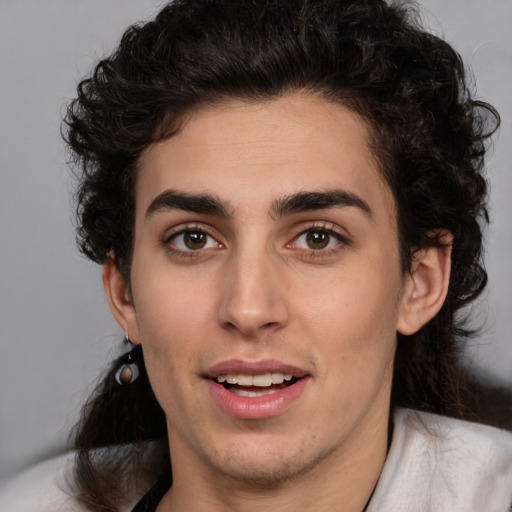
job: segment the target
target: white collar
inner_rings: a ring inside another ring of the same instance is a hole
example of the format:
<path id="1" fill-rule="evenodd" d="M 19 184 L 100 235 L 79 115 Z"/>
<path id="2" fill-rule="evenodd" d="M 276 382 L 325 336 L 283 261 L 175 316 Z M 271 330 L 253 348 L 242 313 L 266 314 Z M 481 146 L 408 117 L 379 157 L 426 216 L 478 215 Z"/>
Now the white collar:
<path id="1" fill-rule="evenodd" d="M 509 512 L 512 501 L 512 433 L 486 426 L 445 417 L 406 409 L 397 409 L 393 415 L 394 425 L 392 443 L 380 478 L 367 512 Z"/>

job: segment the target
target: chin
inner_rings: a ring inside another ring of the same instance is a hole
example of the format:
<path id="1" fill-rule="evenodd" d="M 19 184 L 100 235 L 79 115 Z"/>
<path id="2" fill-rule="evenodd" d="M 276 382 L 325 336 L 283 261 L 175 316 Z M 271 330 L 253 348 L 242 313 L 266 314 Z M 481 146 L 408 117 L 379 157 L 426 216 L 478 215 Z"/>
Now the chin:
<path id="1" fill-rule="evenodd" d="M 239 482 L 266 487 L 274 487 L 295 479 L 313 470 L 323 462 L 334 450 L 326 450 L 322 451 L 314 450 L 308 451 L 305 446 L 295 446 L 283 453 L 283 444 L 274 450 L 267 446 L 260 444 L 248 450 L 246 445 L 243 450 L 238 450 L 228 453 L 224 452 L 221 457 L 211 457 L 210 462 L 216 471 Z"/>

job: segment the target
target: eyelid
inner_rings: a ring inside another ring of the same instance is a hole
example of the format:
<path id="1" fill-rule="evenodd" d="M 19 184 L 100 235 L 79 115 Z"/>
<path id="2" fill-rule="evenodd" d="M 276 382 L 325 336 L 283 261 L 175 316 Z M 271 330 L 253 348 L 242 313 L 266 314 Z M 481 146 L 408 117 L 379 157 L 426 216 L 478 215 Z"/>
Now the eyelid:
<path id="1" fill-rule="evenodd" d="M 222 248 L 226 245 L 218 239 L 221 237 L 209 226 L 198 222 L 191 223 L 180 224 L 173 227 L 166 231 L 161 241 L 161 246 L 166 249 L 169 253 L 181 255 L 184 257 L 198 257 L 202 253 L 211 249 L 213 247 L 202 248 L 194 250 L 192 249 L 186 249 L 179 248 L 175 245 L 171 243 L 173 239 L 178 236 L 184 234 L 188 231 L 194 231 L 201 232 L 212 238 L 218 245 L 218 248 Z"/>
<path id="2" fill-rule="evenodd" d="M 345 230 L 343 230 L 331 222 L 327 222 L 315 221 L 314 223 L 305 226 L 302 223 L 296 233 L 287 247 L 292 248 L 291 246 L 296 244 L 297 240 L 308 233 L 313 231 L 322 231 L 327 233 L 337 239 L 339 243 L 335 247 L 331 247 L 324 249 L 318 249 L 294 247 L 293 248 L 299 251 L 310 253 L 315 257 L 319 257 L 326 256 L 343 248 L 351 245 L 351 241 Z"/>
<path id="3" fill-rule="evenodd" d="M 295 239 L 302 235 L 315 230 L 327 232 L 348 243 L 350 242 L 350 237 L 346 230 L 338 226 L 332 222 L 322 221 L 314 221 L 309 224 L 307 223 L 302 223 L 296 228 L 296 232 L 293 238 Z"/>

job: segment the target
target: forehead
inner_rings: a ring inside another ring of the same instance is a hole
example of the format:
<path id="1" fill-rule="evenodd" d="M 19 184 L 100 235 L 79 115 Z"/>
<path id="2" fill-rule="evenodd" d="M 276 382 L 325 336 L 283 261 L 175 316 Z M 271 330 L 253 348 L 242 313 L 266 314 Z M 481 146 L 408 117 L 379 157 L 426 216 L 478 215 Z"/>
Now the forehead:
<path id="1" fill-rule="evenodd" d="M 291 94 L 278 99 L 259 102 L 228 100 L 198 110 L 189 115 L 177 135 L 151 146 L 140 156 L 137 189 L 137 214 L 141 215 L 157 195 L 168 189 L 194 193 L 212 193 L 220 196 L 228 203 L 248 207 L 259 206 L 300 191 L 331 189 L 343 189 L 363 197 L 368 202 L 380 202 L 394 217 L 394 202 L 371 149 L 371 141 L 367 125 L 360 116 L 343 106 L 309 94 Z"/>

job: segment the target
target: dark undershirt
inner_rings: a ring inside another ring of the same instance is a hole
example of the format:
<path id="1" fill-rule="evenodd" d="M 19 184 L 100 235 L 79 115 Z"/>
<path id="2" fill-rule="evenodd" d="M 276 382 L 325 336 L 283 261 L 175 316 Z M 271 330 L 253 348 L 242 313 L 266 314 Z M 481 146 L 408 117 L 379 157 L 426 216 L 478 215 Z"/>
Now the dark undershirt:
<path id="1" fill-rule="evenodd" d="M 132 512 L 155 512 L 158 505 L 171 486 L 172 480 L 169 472 L 166 472 L 165 476 L 159 479 L 155 484 L 141 499 L 132 510 Z"/>

